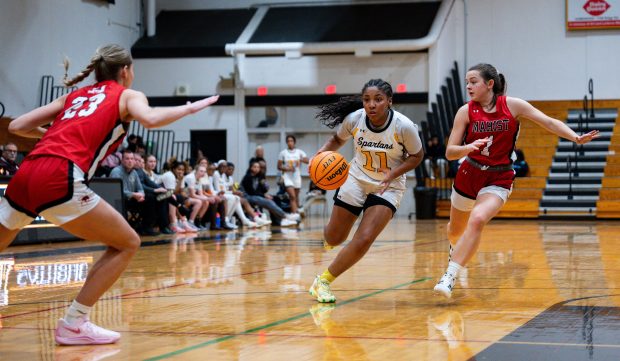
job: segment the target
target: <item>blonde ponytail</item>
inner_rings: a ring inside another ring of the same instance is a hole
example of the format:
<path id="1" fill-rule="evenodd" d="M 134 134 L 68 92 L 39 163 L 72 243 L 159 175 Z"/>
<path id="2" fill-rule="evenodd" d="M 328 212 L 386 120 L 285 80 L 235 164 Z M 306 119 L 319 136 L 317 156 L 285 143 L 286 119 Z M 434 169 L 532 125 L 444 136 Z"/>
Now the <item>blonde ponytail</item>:
<path id="1" fill-rule="evenodd" d="M 132 63 L 132 57 L 128 50 L 116 44 L 110 44 L 97 49 L 86 68 L 77 75 L 71 79 L 68 79 L 69 60 L 65 57 L 63 62 L 65 69 L 65 75 L 63 81 L 66 87 L 70 87 L 80 82 L 90 75 L 94 70 L 96 81 L 98 82 L 117 79 L 119 71 L 125 66 L 130 66 Z"/>

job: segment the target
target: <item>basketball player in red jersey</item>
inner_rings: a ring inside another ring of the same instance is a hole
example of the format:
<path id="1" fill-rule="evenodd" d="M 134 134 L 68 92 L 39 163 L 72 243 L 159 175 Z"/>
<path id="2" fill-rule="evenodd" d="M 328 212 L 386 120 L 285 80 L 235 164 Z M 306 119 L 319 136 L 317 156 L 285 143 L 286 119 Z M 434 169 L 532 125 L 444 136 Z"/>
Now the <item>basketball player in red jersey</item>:
<path id="1" fill-rule="evenodd" d="M 100 161 L 116 149 L 125 136 L 130 121 L 135 119 L 147 128 L 162 127 L 217 102 L 218 95 L 181 106 L 160 108 L 150 108 L 144 93 L 129 89 L 134 79 L 132 60 L 129 51 L 115 44 L 99 47 L 86 68 L 74 78 L 64 82 L 68 87 L 81 81 L 94 71 L 97 83 L 79 89 L 48 104 L 22 115 L 10 123 L 8 131 L 21 136 L 41 139 L 24 161 L 22 166 L 10 182 L 0 203 L 0 252 L 10 244 L 19 231 L 39 215 L 78 237 L 88 240 L 99 240 L 109 247 L 92 267 L 82 288 L 62 319 L 58 321 L 55 335 L 56 343 L 70 345 L 115 343 L 121 334 L 95 325 L 89 321 L 89 311 L 105 291 L 109 289 L 125 269 L 140 245 L 140 238 L 119 213 L 86 186 Z M 43 126 L 50 123 L 47 131 Z"/>
<path id="2" fill-rule="evenodd" d="M 448 236 L 450 243 L 450 253 L 449 264 L 446 272 L 433 289 L 450 299 L 455 279 L 478 249 L 481 233 L 484 227 L 499 211 L 506 201 L 511 191 L 515 174 L 512 168 L 512 157 L 519 129 L 519 119 L 527 118 L 550 132 L 579 144 L 584 144 L 599 136 L 597 130 L 579 136 L 563 122 L 549 117 L 522 99 L 505 96 L 506 83 L 504 78 L 491 64 L 479 64 L 470 68 L 466 75 L 466 87 L 471 101 L 460 108 L 456 115 L 446 151 L 446 158 L 451 161 L 466 157 L 459 169 L 454 182 L 451 200 L 451 210 L 448 228 Z"/>

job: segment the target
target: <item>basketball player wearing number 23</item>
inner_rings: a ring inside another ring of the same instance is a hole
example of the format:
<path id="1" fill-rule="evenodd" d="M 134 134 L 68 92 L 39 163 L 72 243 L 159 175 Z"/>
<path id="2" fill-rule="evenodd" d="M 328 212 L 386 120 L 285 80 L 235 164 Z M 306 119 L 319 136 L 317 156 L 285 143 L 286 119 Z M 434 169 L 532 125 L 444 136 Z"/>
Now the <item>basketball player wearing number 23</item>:
<path id="1" fill-rule="evenodd" d="M 423 158 L 422 144 L 418 134 L 417 126 L 407 117 L 391 108 L 393 92 L 390 84 L 380 79 L 373 79 L 364 85 L 361 96 L 342 97 L 338 102 L 322 106 L 317 117 L 326 125 L 331 128 L 339 126 L 338 131 L 316 152 L 336 151 L 346 143 L 348 139 L 353 138 L 355 150 L 355 156 L 351 162 L 347 180 L 336 192 L 333 209 L 330 220 L 324 230 L 324 245 L 327 250 L 345 241 L 359 215 L 363 212 L 361 221 L 351 240 L 339 253 L 335 259 L 321 275 L 317 275 L 309 293 L 320 302 L 335 302 L 336 299 L 330 288 L 330 283 L 361 259 L 368 250 L 376 238 L 392 218 L 398 208 L 405 189 L 405 173 L 419 165 Z"/>

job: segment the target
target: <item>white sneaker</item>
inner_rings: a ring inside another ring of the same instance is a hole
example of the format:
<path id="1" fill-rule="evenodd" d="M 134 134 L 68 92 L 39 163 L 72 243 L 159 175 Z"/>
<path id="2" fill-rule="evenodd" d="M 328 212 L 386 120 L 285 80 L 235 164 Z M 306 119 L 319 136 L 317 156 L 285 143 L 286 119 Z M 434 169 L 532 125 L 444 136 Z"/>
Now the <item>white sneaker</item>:
<path id="1" fill-rule="evenodd" d="M 270 225 L 272 223 L 271 220 L 266 220 L 262 218 L 258 217 L 256 217 L 254 221 L 255 221 L 258 226 L 258 227 L 262 227 L 268 225 Z"/>
<path id="2" fill-rule="evenodd" d="M 119 340 L 121 335 L 117 332 L 105 329 L 94 324 L 87 319 L 81 321 L 83 322 L 72 328 L 64 319 L 59 319 L 57 325 L 55 332 L 55 340 L 60 345 L 84 345 L 107 344 L 114 343 Z"/>
<path id="3" fill-rule="evenodd" d="M 256 222 L 251 221 L 247 220 L 247 221 L 243 223 L 244 227 L 251 228 L 256 228 L 258 226 Z"/>
<path id="4" fill-rule="evenodd" d="M 296 226 L 297 224 L 297 222 L 289 219 L 287 218 L 283 218 L 281 221 L 280 225 L 281 227 L 285 227 Z"/>
<path id="5" fill-rule="evenodd" d="M 319 275 L 317 275 L 312 285 L 309 290 L 310 295 L 315 298 L 318 302 L 323 303 L 332 303 L 336 301 L 336 296 L 331 292 L 330 284 L 325 281 L 321 279 Z"/>
<path id="6" fill-rule="evenodd" d="M 182 221 L 182 226 L 186 231 L 191 232 L 197 232 L 200 230 L 188 221 Z"/>
<path id="7" fill-rule="evenodd" d="M 294 221 L 300 221 L 301 219 L 300 215 L 297 213 L 290 213 L 286 215 L 286 219 L 287 219 Z"/>
<path id="8" fill-rule="evenodd" d="M 446 272 L 435 286 L 434 291 L 441 294 L 447 298 L 451 298 L 451 294 L 455 283 L 456 276 L 450 273 Z"/>

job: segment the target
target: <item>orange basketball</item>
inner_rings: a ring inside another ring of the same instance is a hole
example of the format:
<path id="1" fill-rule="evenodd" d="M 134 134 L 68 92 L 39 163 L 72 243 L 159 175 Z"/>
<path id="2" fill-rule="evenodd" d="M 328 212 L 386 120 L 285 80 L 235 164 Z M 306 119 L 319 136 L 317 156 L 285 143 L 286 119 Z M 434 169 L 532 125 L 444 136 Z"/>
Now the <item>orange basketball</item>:
<path id="1" fill-rule="evenodd" d="M 345 158 L 339 153 L 331 151 L 325 151 L 316 155 L 309 166 L 309 173 L 312 181 L 320 188 L 326 190 L 333 190 L 338 188 L 345 182 L 348 175 L 349 166 Z"/>

